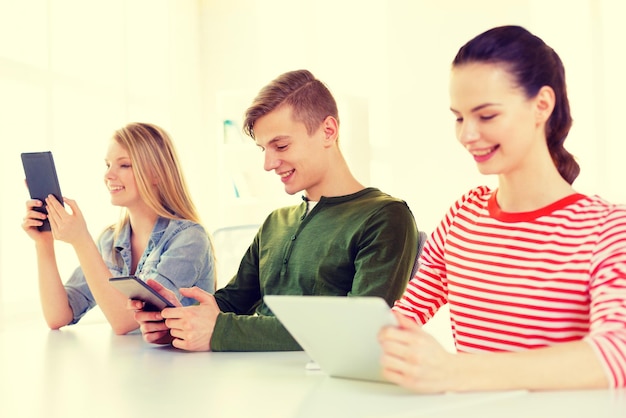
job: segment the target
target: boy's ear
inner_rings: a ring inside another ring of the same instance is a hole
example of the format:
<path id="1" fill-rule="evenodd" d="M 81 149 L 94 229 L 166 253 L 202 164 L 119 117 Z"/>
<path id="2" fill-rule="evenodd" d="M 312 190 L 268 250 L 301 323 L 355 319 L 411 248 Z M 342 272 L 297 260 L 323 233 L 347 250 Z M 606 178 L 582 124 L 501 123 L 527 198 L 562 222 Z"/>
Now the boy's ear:
<path id="1" fill-rule="evenodd" d="M 327 116 L 322 123 L 322 127 L 327 143 L 332 144 L 337 140 L 338 136 L 338 126 L 339 128 L 338 121 L 332 116 Z"/>
<path id="2" fill-rule="evenodd" d="M 547 122 L 551 115 L 554 109 L 555 105 L 555 94 L 553 89 L 549 86 L 543 86 L 539 91 L 535 97 L 536 105 L 536 119 L 538 124 Z"/>

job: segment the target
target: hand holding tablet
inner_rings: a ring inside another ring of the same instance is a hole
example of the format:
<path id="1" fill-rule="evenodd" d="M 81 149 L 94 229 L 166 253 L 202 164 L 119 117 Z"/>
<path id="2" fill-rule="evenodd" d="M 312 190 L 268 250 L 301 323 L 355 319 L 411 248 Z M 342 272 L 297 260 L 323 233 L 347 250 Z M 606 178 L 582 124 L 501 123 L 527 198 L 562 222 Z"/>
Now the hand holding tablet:
<path id="1" fill-rule="evenodd" d="M 109 281 L 112 285 L 131 299 L 139 300 L 144 302 L 144 311 L 160 311 L 167 307 L 175 307 L 175 306 L 140 279 L 135 276 L 126 276 L 124 277 L 118 277 L 110 278 Z"/>
<path id="2" fill-rule="evenodd" d="M 52 154 L 50 151 L 42 152 L 22 153 L 21 157 L 26 178 L 26 182 L 31 198 L 44 202 L 49 195 L 53 195 L 63 205 L 63 199 L 59 184 Z M 50 224 L 47 218 L 45 219 L 42 226 L 37 228 L 41 231 L 50 231 Z M 33 209 L 39 212 L 47 214 L 46 207 L 42 206 Z"/>

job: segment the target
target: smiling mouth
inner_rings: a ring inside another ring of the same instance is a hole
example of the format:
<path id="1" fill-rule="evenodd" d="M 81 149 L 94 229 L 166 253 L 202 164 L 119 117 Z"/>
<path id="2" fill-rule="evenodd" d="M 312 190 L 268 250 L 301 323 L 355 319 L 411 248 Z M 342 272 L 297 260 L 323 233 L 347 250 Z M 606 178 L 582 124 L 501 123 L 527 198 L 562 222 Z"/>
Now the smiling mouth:
<path id="1" fill-rule="evenodd" d="M 499 145 L 497 145 L 490 148 L 484 149 L 483 150 L 471 151 L 472 155 L 476 157 L 484 157 L 492 153 L 499 148 Z"/>
<path id="2" fill-rule="evenodd" d="M 295 169 L 292 169 L 292 170 L 285 172 L 279 174 L 279 175 L 281 178 L 285 178 L 289 176 L 294 172 L 295 172 Z"/>
<path id="3" fill-rule="evenodd" d="M 122 186 L 118 186 L 114 187 L 109 187 L 109 191 L 114 192 L 120 191 L 124 189 L 124 187 Z"/>

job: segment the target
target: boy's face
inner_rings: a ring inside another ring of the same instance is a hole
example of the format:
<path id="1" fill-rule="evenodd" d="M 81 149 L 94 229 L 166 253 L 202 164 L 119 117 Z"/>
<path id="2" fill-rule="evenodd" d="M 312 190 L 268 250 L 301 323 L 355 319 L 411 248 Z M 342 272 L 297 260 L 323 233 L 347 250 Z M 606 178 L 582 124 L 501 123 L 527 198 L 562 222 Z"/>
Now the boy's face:
<path id="1" fill-rule="evenodd" d="M 255 140 L 257 144 L 265 153 L 264 166 L 265 171 L 274 171 L 280 178 L 284 185 L 286 192 L 291 195 L 305 190 L 308 198 L 312 200 L 318 200 L 323 193 L 329 162 L 327 149 L 329 145 L 323 124 L 310 136 L 305 124 L 293 119 L 291 106 L 280 106 L 271 112 L 258 119 L 254 125 Z"/>

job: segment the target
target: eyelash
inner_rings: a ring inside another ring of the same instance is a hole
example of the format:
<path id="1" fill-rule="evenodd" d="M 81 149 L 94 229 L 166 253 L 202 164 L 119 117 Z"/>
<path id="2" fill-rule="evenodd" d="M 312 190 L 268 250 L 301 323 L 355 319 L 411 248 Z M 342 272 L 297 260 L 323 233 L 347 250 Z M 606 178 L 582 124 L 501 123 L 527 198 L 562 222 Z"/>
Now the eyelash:
<path id="1" fill-rule="evenodd" d="M 282 152 L 280 151 L 285 151 L 288 147 L 290 145 L 286 144 L 288 145 L 284 145 L 278 146 L 279 145 L 274 145 L 274 147 L 277 151 Z M 264 147 L 258 146 L 258 148 L 261 152 L 265 152 L 266 149 Z"/>
<path id="2" fill-rule="evenodd" d="M 119 167 L 122 168 L 132 168 L 132 165 L 130 164 L 120 164 Z M 107 170 L 111 168 L 111 164 L 106 163 L 105 166 Z"/>
<path id="3" fill-rule="evenodd" d="M 488 121 L 493 119 L 498 115 L 494 114 L 492 115 L 482 116 L 478 117 L 483 121 Z M 457 119 L 456 117 L 456 122 L 459 123 L 463 122 L 463 118 L 459 117 Z"/>

